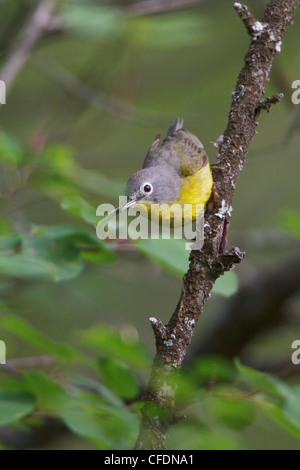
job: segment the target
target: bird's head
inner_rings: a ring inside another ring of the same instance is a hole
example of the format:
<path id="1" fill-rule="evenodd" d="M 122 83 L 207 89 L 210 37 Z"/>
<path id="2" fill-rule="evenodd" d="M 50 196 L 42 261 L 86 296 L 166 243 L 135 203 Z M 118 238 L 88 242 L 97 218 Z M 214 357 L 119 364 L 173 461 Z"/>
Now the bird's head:
<path id="1" fill-rule="evenodd" d="M 180 176 L 170 167 L 162 165 L 160 166 L 156 166 L 145 168 L 135 173 L 129 178 L 126 189 L 126 194 L 129 201 L 121 208 L 124 210 L 139 203 L 154 203 L 158 204 L 163 203 L 173 203 L 179 195 L 180 191 Z"/>

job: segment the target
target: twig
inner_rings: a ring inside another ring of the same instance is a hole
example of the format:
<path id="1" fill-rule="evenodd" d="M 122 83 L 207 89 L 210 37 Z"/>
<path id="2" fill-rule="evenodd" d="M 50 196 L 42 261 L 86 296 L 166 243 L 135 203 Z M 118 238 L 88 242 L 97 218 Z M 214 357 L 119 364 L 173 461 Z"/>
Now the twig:
<path id="1" fill-rule="evenodd" d="M 239 3 L 234 3 L 233 7 L 235 8 L 237 12 L 244 24 L 250 36 L 253 36 L 256 31 L 257 28 L 258 32 L 263 27 L 261 23 L 257 22 L 253 15 L 249 12 L 247 6 L 243 5 Z"/>
<path id="2" fill-rule="evenodd" d="M 232 100 L 227 127 L 219 147 L 218 162 L 213 171 L 214 181 L 219 198 L 215 207 L 208 208 L 205 217 L 204 245 L 201 251 L 191 251 L 189 269 L 184 277 L 180 300 L 174 313 L 167 325 L 163 326 L 159 320 L 151 319 L 151 324 L 155 324 L 156 354 L 142 412 L 142 419 L 140 431 L 135 448 L 140 449 L 160 450 L 164 448 L 168 429 L 176 418 L 174 401 L 176 392 L 176 383 L 174 377 L 180 368 L 192 338 L 195 326 L 217 278 L 232 268 L 243 259 L 244 255 L 238 248 L 233 248 L 227 252 L 220 254 L 220 247 L 223 242 L 224 225 L 230 221 L 232 199 L 238 177 L 243 167 L 250 143 L 254 136 L 264 93 L 268 82 L 273 61 L 281 43 L 281 39 L 288 26 L 292 24 L 298 0 L 272 0 L 267 7 L 262 22 L 256 21 L 247 11 L 246 7 L 236 3 L 234 7 L 239 14 L 252 38 L 250 46 L 245 58 L 245 64 L 239 74 Z"/>
<path id="3" fill-rule="evenodd" d="M 1 366 L 1 369 L 14 376 L 22 376 L 18 369 L 25 369 L 42 368 L 50 366 L 58 363 L 58 359 L 56 357 L 48 355 L 42 356 L 12 359 L 5 364 Z"/>
<path id="4" fill-rule="evenodd" d="M 144 0 L 132 4 L 127 6 L 126 9 L 130 16 L 150 15 L 153 14 L 164 13 L 170 11 L 174 11 L 178 9 L 181 9 L 202 4 L 204 0 Z"/>
<path id="5" fill-rule="evenodd" d="M 256 110 L 257 114 L 259 114 L 261 110 L 265 110 L 268 112 L 269 112 L 272 104 L 276 104 L 277 103 L 284 98 L 284 94 L 282 93 L 278 94 L 276 94 L 269 97 L 265 99 L 262 99 L 258 104 Z"/>
<path id="6" fill-rule="evenodd" d="M 53 29 L 53 14 L 58 0 L 43 0 L 37 6 L 29 20 L 21 31 L 16 45 L 4 64 L 0 74 L 0 79 L 4 81 L 6 85 L 6 89 L 9 90 L 18 74 L 28 59 L 33 48 L 36 44 L 43 36 L 46 33 Z"/>
<path id="7" fill-rule="evenodd" d="M 84 103 L 94 108 L 102 110 L 123 120 L 134 121 L 148 125 L 158 122 L 162 117 L 166 120 L 171 118 L 171 114 L 163 114 L 146 110 L 144 110 L 128 102 L 117 99 L 103 92 L 88 85 L 75 76 L 61 65 L 47 58 L 47 59 L 40 55 L 36 54 L 31 57 L 31 62 L 35 65 L 54 81 L 64 88 L 66 91 L 79 99 Z"/>

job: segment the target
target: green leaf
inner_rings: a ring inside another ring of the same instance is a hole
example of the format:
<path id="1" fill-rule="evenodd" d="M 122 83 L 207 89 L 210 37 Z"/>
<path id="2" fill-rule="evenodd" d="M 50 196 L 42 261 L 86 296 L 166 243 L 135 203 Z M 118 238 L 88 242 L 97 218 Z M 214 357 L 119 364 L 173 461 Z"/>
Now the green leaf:
<path id="1" fill-rule="evenodd" d="M 13 164 L 17 164 L 21 162 L 25 153 L 22 147 L 19 142 L 7 134 L 0 132 L 0 161 L 7 163 Z"/>
<path id="2" fill-rule="evenodd" d="M 189 266 L 189 257 L 190 251 L 185 249 L 187 241 L 182 239 L 170 239 L 140 239 L 136 241 L 137 247 L 154 262 L 167 271 L 182 278 L 187 271 Z M 216 281 L 213 290 L 214 293 L 227 297 L 232 295 L 238 290 L 238 280 L 236 274 L 231 271 L 226 273 Z"/>
<path id="3" fill-rule="evenodd" d="M 229 428 L 238 431 L 242 429 L 251 424 L 255 416 L 255 409 L 253 403 L 245 399 L 230 398 L 218 396 L 212 396 L 207 398 L 207 405 L 212 416 L 219 422 L 225 425 Z"/>
<path id="4" fill-rule="evenodd" d="M 24 392 L 19 392 L 4 390 L 0 390 L 0 426 L 10 424 L 18 420 L 27 415 L 33 411 L 36 405 L 35 397 L 32 394 Z"/>
<path id="5" fill-rule="evenodd" d="M 228 271 L 230 272 L 225 272 L 221 277 L 217 279 L 213 287 L 212 293 L 217 294 L 225 297 L 229 297 L 237 292 L 239 285 L 238 279 L 234 271 Z"/>
<path id="6" fill-rule="evenodd" d="M 69 399 L 64 389 L 56 382 L 42 372 L 38 371 L 32 371 L 24 374 L 25 383 L 28 390 L 37 397 L 39 407 L 43 410 L 51 410 L 55 411 L 63 409 L 68 403 Z"/>
<path id="7" fill-rule="evenodd" d="M 125 409 L 117 407 L 112 407 L 104 404 L 92 394 L 84 394 L 83 398 L 71 398 L 68 406 L 61 410 L 61 416 L 65 423 L 74 433 L 86 438 L 93 440 L 102 449 L 115 448 L 131 449 L 134 443 L 138 429 L 138 421 L 136 417 Z"/>
<path id="8" fill-rule="evenodd" d="M 115 262 L 118 259 L 116 254 L 111 250 L 106 249 L 108 250 L 100 250 L 96 252 L 92 252 L 84 251 L 81 252 L 81 257 L 87 261 L 94 264 L 98 265 Z"/>
<path id="9" fill-rule="evenodd" d="M 131 434 L 133 438 L 136 438 L 136 433 L 138 429 L 139 425 L 139 420 L 136 415 L 131 409 L 120 399 L 120 404 L 114 404 L 116 405 L 109 404 L 105 401 L 98 395 L 94 393 L 85 391 L 81 391 L 77 396 L 77 399 L 86 404 L 91 405 L 96 409 L 104 416 L 110 416 L 114 418 L 118 418 L 122 423 L 122 425 L 125 425 L 125 434 Z M 113 433 L 118 433 L 115 429 Z"/>
<path id="10" fill-rule="evenodd" d="M 35 163 L 36 171 L 32 173 L 30 180 L 33 186 L 43 192 L 58 200 L 73 194 L 77 194 L 78 189 L 75 177 L 79 171 L 78 166 L 74 160 L 73 152 L 71 148 L 64 145 L 51 143 L 47 145 L 42 154 L 38 163 Z"/>
<path id="11" fill-rule="evenodd" d="M 300 430 L 300 386 L 290 389 L 288 394 L 286 394 L 285 398 L 282 405 L 283 410 L 286 417 L 291 424 L 296 427 Z"/>
<path id="12" fill-rule="evenodd" d="M 177 405 L 181 406 L 181 405 L 185 406 L 193 400 L 198 400 L 199 396 L 199 384 L 192 380 L 190 375 L 186 373 L 182 372 L 180 374 L 174 373 L 173 378 L 170 374 L 168 378 L 168 383 L 171 385 L 173 381 L 174 390 L 176 390 L 176 401 Z"/>
<path id="13" fill-rule="evenodd" d="M 96 38 L 103 41 L 111 40 L 120 36 L 124 32 L 125 18 L 120 8 L 113 6 L 109 6 L 93 4 L 86 1 L 84 4 L 74 3 L 66 3 L 62 11 L 62 18 L 66 27 L 72 32 L 79 35 Z"/>
<path id="14" fill-rule="evenodd" d="M 99 359 L 98 364 L 99 370 L 102 378 L 108 387 L 115 393 L 119 396 L 126 399 L 131 399 L 137 396 L 139 389 L 135 378 L 133 374 L 129 368 L 123 363 L 115 359 L 106 357 Z"/>
<path id="15" fill-rule="evenodd" d="M 285 229 L 292 235 L 298 238 L 300 238 L 300 212 L 295 210 L 287 209 L 285 210 L 280 212 L 279 217 L 280 222 L 281 226 Z"/>
<path id="16" fill-rule="evenodd" d="M 6 391 L 9 395 L 12 388 L 22 396 L 27 395 L 36 397 L 39 410 L 50 412 L 57 417 L 62 419 L 72 432 L 96 442 L 102 449 L 113 448 L 126 448 L 131 449 L 134 443 L 138 430 L 139 421 L 136 415 L 125 407 L 123 401 L 119 399 L 115 396 L 112 402 L 108 405 L 105 399 L 97 394 L 102 389 L 103 385 L 97 382 L 80 380 L 80 388 L 87 390 L 96 389 L 97 393 L 76 390 L 77 386 L 72 383 L 70 388 L 72 391 L 72 395 L 67 393 L 56 381 L 39 371 L 26 372 L 21 380 L 13 378 L 6 379 L 3 383 Z M 1 405 L 1 393 L 0 396 L 0 412 L 2 412 Z M 110 393 L 110 399 L 114 394 Z"/>
<path id="17" fill-rule="evenodd" d="M 28 235 L 26 234 L 21 236 L 22 242 L 22 256 L 29 260 L 34 261 L 35 263 L 45 267 L 45 271 L 49 273 L 53 278 L 54 280 L 59 281 L 67 279 L 70 279 L 79 275 L 83 267 L 77 251 L 73 245 L 67 241 L 63 240 L 53 240 L 36 235 Z"/>
<path id="18" fill-rule="evenodd" d="M 269 394 L 272 396 L 282 398 L 290 391 L 289 387 L 278 379 L 268 374 L 250 368 L 240 363 L 239 359 L 235 359 L 235 365 L 240 375 L 240 379 L 244 381 L 249 384 L 254 392 L 261 392 Z"/>
<path id="19" fill-rule="evenodd" d="M 85 243 L 92 246 L 104 245 L 104 243 L 98 239 L 95 233 L 82 228 L 69 225 L 38 226 L 34 225 L 33 228 L 35 233 L 41 236 L 44 236 L 51 240 L 67 239 L 75 243 Z"/>
<path id="20" fill-rule="evenodd" d="M 187 270 L 189 265 L 189 257 L 190 251 L 185 249 L 186 245 L 186 240 L 180 239 L 139 239 L 136 243 L 139 249 L 153 261 L 169 272 L 178 276 L 183 277 Z"/>
<path id="21" fill-rule="evenodd" d="M 272 376 L 252 369 L 243 365 L 236 358 L 235 364 L 240 374 L 242 380 L 250 384 L 252 389 L 260 393 L 262 399 L 261 404 L 262 409 L 266 412 L 271 419 L 288 432 L 300 440 L 300 387 L 291 388 L 287 384 Z"/>
<path id="22" fill-rule="evenodd" d="M 60 240 L 64 240 L 70 242 L 79 251 L 82 258 L 90 262 L 97 264 L 109 263 L 117 260 L 117 256 L 112 247 L 98 238 L 96 234 L 84 229 L 77 227 L 66 225 L 57 225 L 49 227 L 39 226 L 34 226 L 34 231 L 40 235 L 45 236 L 49 239 L 57 241 Z M 85 251 L 84 246 L 95 248 L 95 251 Z"/>
<path id="23" fill-rule="evenodd" d="M 0 254 L 0 276 L 13 277 L 19 278 L 36 277 L 46 277 L 49 275 L 48 268 L 42 261 L 36 264 L 32 259 L 27 260 L 27 257 L 20 254 L 4 254 Z"/>
<path id="24" fill-rule="evenodd" d="M 69 361 L 81 359 L 81 355 L 69 345 L 65 343 L 57 343 L 51 340 L 45 336 L 22 319 L 16 316 L 9 315 L 2 318 L 1 323 L 2 328 L 12 333 L 18 337 L 34 345 L 38 348 L 48 353 L 58 357 L 63 360 Z"/>
<path id="25" fill-rule="evenodd" d="M 285 410 L 283 409 L 282 404 L 274 404 L 274 403 L 267 406 L 263 407 L 264 412 L 266 413 L 268 417 L 274 421 L 280 427 L 291 435 L 300 440 L 300 431 L 299 426 L 295 426 L 286 414 Z"/>
<path id="26" fill-rule="evenodd" d="M 46 147 L 43 152 L 43 163 L 47 163 L 49 169 L 54 170 L 58 174 L 65 176 L 69 178 L 74 176 L 77 169 L 77 166 L 75 162 L 72 148 L 66 145 L 54 143 L 49 143 Z"/>
<path id="27" fill-rule="evenodd" d="M 6 236 L 10 238 L 13 230 L 12 225 L 12 221 L 7 219 L 7 214 L 4 213 L 4 206 L 2 209 L 0 206 L 0 234 L 4 237 Z M 1 196 L 0 194 L 0 198 L 1 200 Z"/>
<path id="28" fill-rule="evenodd" d="M 20 245 L 20 237 L 17 235 L 13 235 L 9 236 L 0 236 L 0 250 L 10 250 L 14 249 Z"/>
<path id="29" fill-rule="evenodd" d="M 0 308 L 7 308 L 5 307 L 9 306 L 9 304 L 1 299 L 0 300 Z"/>
<path id="30" fill-rule="evenodd" d="M 123 361 L 131 366 L 140 368 L 141 367 L 145 368 L 151 364 L 149 355 L 143 344 L 134 338 L 129 338 L 123 335 L 116 329 L 107 325 L 101 324 L 97 324 L 88 329 L 77 332 L 75 336 L 83 345 L 90 348 L 98 353 L 102 353 L 106 355 Z"/>
<path id="31" fill-rule="evenodd" d="M 30 234 L 20 234 L 21 245 L 18 252 L 0 254 L 0 274 L 5 276 L 20 277 L 33 277 L 40 276 L 53 278 L 56 281 L 60 281 L 73 278 L 79 275 L 83 268 L 79 254 L 74 245 L 67 240 L 60 239 L 54 240 L 36 233 Z"/>
<path id="32" fill-rule="evenodd" d="M 209 355 L 200 357 L 193 361 L 189 374 L 195 382 L 200 383 L 206 383 L 212 380 L 215 382 L 230 382 L 235 379 L 236 372 L 230 361 L 220 356 L 212 355 Z"/>
<path id="33" fill-rule="evenodd" d="M 61 206 L 64 210 L 89 223 L 96 225 L 97 221 L 96 212 L 96 208 L 94 207 L 81 197 L 77 195 L 71 195 L 73 196 L 68 196 L 64 198 L 61 202 Z"/>
<path id="34" fill-rule="evenodd" d="M 63 410 L 61 415 L 67 427 L 74 433 L 80 436 L 94 440 L 102 449 L 110 449 L 110 444 L 105 427 L 103 424 L 103 420 L 100 420 L 99 416 L 93 414 L 89 411 L 87 411 L 74 404 L 73 407 L 70 406 Z"/>
<path id="35" fill-rule="evenodd" d="M 81 258 L 96 264 L 101 264 L 113 262 L 117 260 L 117 256 L 112 247 L 98 238 L 96 234 L 84 229 L 77 227 L 66 225 L 56 225 L 47 227 L 43 226 L 34 226 L 34 232 L 42 236 L 45 236 L 49 239 L 54 241 L 63 240 L 70 243 L 80 252 Z M 95 248 L 95 251 L 85 251 L 84 246 Z"/>
<path id="36" fill-rule="evenodd" d="M 188 424 L 187 425 L 185 420 L 184 422 L 171 427 L 168 433 L 167 442 L 167 448 L 174 451 L 181 450 L 236 450 L 240 449 L 240 445 L 236 438 L 228 433 L 222 432 L 216 429 L 212 430 L 205 428 L 202 423 Z"/>
<path id="37" fill-rule="evenodd" d="M 119 396 L 118 396 L 104 384 L 98 381 L 90 379 L 81 376 L 77 376 L 74 380 L 75 385 L 80 388 L 90 390 L 98 394 L 98 396 L 102 398 L 106 402 L 114 407 L 123 407 L 123 402 Z"/>
<path id="38" fill-rule="evenodd" d="M 209 30 L 207 20 L 194 12 L 185 13 L 181 12 L 154 16 L 142 16 L 132 19 L 129 24 L 129 30 L 128 37 L 130 42 L 137 46 L 162 49 L 171 49 L 201 44 L 207 41 L 209 34 Z"/>

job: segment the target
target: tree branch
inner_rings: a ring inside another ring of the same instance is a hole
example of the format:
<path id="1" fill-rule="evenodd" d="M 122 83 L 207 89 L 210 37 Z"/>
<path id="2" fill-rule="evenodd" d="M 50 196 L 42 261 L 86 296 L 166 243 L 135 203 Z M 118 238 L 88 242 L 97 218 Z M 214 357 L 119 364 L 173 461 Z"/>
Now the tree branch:
<path id="1" fill-rule="evenodd" d="M 136 16 L 154 14 L 164 13 L 169 11 L 173 11 L 181 9 L 186 8 L 193 5 L 203 3 L 203 0 L 143 0 L 129 5 L 125 8 L 130 16 Z"/>
<path id="2" fill-rule="evenodd" d="M 165 119 L 172 117 L 166 113 L 162 115 L 155 112 L 145 110 L 123 100 L 117 99 L 107 94 L 100 90 L 96 89 L 85 83 L 62 66 L 56 62 L 35 53 L 31 58 L 31 63 L 35 64 L 41 71 L 54 81 L 63 87 L 66 91 L 79 99 L 84 103 L 96 109 L 103 110 L 112 115 L 124 120 L 142 123 L 146 125 L 152 125 L 157 122 L 159 117 Z"/>
<path id="3" fill-rule="evenodd" d="M 0 79 L 5 82 L 7 90 L 9 90 L 18 74 L 28 59 L 33 48 L 36 44 L 43 36 L 43 35 L 56 28 L 55 19 L 52 17 L 58 0 L 42 0 L 37 6 L 29 20 L 21 31 L 16 45 L 4 64 L 0 73 Z"/>
<path id="4" fill-rule="evenodd" d="M 232 98 L 227 127 L 219 144 L 218 161 L 213 170 L 213 174 L 216 190 L 219 196 L 214 207 L 208 207 L 205 216 L 204 245 L 201 251 L 191 251 L 189 269 L 184 277 L 181 295 L 177 307 L 168 324 L 164 328 L 160 320 L 151 320 L 156 335 L 156 356 L 154 362 L 143 409 L 141 426 L 135 449 L 164 450 L 168 428 L 176 421 L 175 405 L 176 383 L 174 379 L 180 368 L 192 338 L 195 326 L 217 278 L 232 268 L 243 259 L 244 255 L 237 247 L 225 252 L 224 234 L 227 230 L 232 208 L 231 204 L 238 177 L 243 167 L 250 143 L 254 136 L 257 124 L 257 118 L 263 108 L 263 97 L 269 78 L 274 58 L 280 47 L 282 37 L 288 26 L 292 24 L 298 0 L 272 0 L 267 6 L 262 22 L 256 21 L 244 6 L 237 4 L 233 5 L 246 26 L 252 40 L 245 58 L 245 64 L 239 74 Z M 271 104 L 275 98 L 269 98 L 265 103 Z"/>

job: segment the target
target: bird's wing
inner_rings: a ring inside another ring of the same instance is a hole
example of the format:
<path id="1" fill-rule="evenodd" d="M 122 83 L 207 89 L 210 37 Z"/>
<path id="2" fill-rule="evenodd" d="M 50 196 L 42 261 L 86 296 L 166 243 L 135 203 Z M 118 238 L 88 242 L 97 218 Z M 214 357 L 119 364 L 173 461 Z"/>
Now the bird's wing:
<path id="1" fill-rule="evenodd" d="M 144 162 L 144 168 L 164 164 L 171 165 L 180 175 L 182 177 L 190 176 L 201 170 L 209 162 L 203 146 L 197 137 L 190 132 L 182 128 L 183 124 L 183 119 L 177 119 L 173 125 L 169 129 L 166 138 L 160 146 L 161 135 L 158 136 L 151 146 Z"/>

